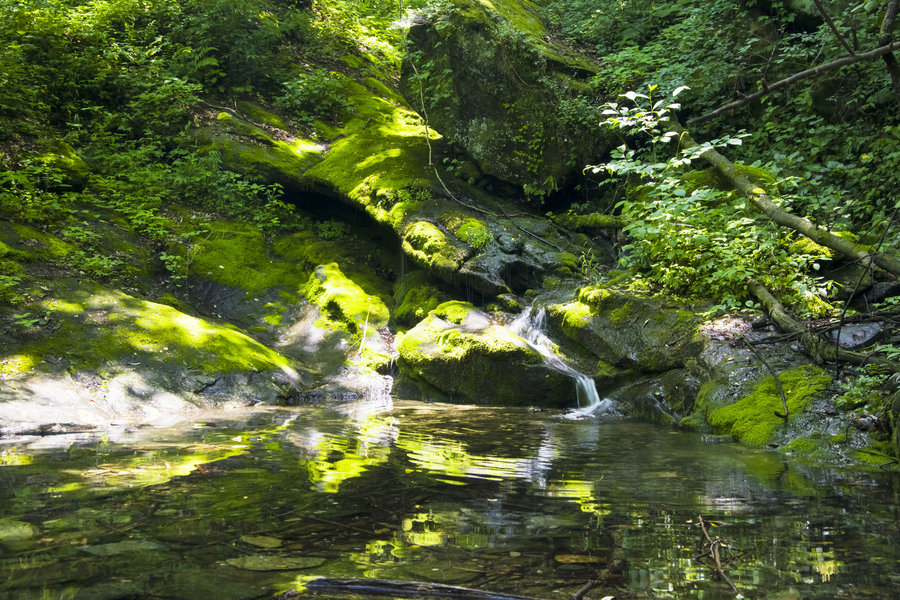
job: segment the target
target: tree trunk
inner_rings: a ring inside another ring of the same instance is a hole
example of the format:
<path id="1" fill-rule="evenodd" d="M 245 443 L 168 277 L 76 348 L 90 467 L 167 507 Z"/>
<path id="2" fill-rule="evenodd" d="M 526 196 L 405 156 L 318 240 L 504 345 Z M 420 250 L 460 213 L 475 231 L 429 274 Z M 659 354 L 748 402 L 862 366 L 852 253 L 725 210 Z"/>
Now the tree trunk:
<path id="1" fill-rule="evenodd" d="M 894 25 L 898 9 L 898 0 L 890 0 L 887 5 L 884 16 L 880 33 L 879 41 L 879 45 L 883 46 L 892 42 Z M 899 103 L 900 101 L 900 65 L 892 52 L 882 55 L 891 78 L 893 87 Z"/>

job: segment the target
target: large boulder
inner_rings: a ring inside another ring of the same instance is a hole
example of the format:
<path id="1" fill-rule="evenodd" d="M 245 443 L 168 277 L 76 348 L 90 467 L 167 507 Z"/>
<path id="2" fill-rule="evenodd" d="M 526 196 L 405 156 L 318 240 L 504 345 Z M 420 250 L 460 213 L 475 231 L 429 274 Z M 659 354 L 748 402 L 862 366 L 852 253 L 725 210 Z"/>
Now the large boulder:
<path id="1" fill-rule="evenodd" d="M 579 343 L 600 359 L 619 368 L 635 369 L 646 372 L 659 372 L 684 366 L 687 360 L 699 354 L 703 347 L 703 340 L 696 335 L 698 320 L 694 313 L 672 305 L 661 298 L 646 297 L 633 293 L 624 293 L 602 287 L 590 286 L 580 290 L 575 301 L 552 305 L 548 309 L 548 317 L 552 327 L 569 339 Z"/>
<path id="2" fill-rule="evenodd" d="M 487 175 L 525 188 L 525 192 L 539 197 L 555 189 L 607 148 L 606 134 L 599 130 L 600 116 L 586 80 L 597 71 L 594 62 L 554 42 L 536 4 L 527 0 L 454 0 L 438 8 L 421 12 L 407 34 L 412 48 L 403 61 L 401 88 L 410 105 L 428 116 L 429 124 L 466 152 Z"/>
<path id="3" fill-rule="evenodd" d="M 575 383 L 572 378 L 547 366 L 543 356 L 526 341 L 485 313 L 464 302 L 449 302 L 441 305 L 419 324 L 404 335 L 398 344 L 400 373 L 403 379 L 414 384 L 427 397 L 460 402 L 563 407 L 573 407 L 576 401 Z"/>

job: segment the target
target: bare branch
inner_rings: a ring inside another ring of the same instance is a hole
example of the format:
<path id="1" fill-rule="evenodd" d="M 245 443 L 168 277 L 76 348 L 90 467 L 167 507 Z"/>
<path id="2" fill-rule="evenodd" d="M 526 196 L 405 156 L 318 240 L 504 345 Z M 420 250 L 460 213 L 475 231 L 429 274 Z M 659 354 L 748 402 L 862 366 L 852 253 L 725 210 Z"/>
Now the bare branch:
<path id="1" fill-rule="evenodd" d="M 900 48 L 900 41 L 887 44 L 868 52 L 847 57 L 800 72 L 768 85 L 761 90 L 739 100 L 730 103 L 703 115 L 686 121 L 688 126 L 705 121 L 754 101 L 772 92 L 807 78 L 815 76 L 860 62 L 875 60 Z"/>
<path id="2" fill-rule="evenodd" d="M 833 21 L 824 8 L 820 0 L 813 0 L 818 10 L 836 37 L 844 47 L 850 56 L 855 56 L 854 52 L 839 31 Z"/>

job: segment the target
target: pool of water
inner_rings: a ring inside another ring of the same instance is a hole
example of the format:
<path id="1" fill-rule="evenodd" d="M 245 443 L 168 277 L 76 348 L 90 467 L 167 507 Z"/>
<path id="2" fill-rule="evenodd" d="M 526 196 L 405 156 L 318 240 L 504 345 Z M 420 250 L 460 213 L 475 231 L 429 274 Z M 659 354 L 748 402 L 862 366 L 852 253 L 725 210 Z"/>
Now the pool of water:
<path id="1" fill-rule="evenodd" d="M 111 432 L 13 440 L 0 443 L 0 598 L 210 598 L 223 599 L 266 598 L 289 590 L 312 595 L 316 578 L 426 582 L 544 599 L 569 598 L 592 579 L 600 585 L 586 597 L 723 599 L 737 597 L 709 559 L 698 558 L 709 550 L 698 518 L 708 521 L 709 536 L 720 538 L 724 571 L 745 598 L 900 598 L 900 482 L 896 474 L 862 472 L 858 468 L 807 464 L 773 452 L 746 448 L 644 424 L 569 418 L 561 412 L 384 401 L 376 403 L 275 409 L 193 422 L 169 429 L 141 429 L 114 437 Z M 328 598 L 363 598 L 367 594 L 330 589 Z"/>

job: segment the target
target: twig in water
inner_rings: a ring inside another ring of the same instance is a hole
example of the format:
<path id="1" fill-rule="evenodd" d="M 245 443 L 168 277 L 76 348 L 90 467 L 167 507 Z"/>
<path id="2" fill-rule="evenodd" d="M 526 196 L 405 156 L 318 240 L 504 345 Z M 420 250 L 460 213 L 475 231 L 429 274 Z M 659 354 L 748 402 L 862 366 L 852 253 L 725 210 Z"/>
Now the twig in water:
<path id="1" fill-rule="evenodd" d="M 698 521 L 704 535 L 709 545 L 709 551 L 715 560 L 717 573 L 731 588 L 736 594 L 740 594 L 738 589 L 724 571 L 721 560 L 719 549 L 722 544 L 721 539 L 717 536 L 715 540 L 712 539 L 707 531 L 706 524 L 701 516 L 698 516 Z"/>
<path id="2" fill-rule="evenodd" d="M 597 585 L 597 581 L 593 580 L 589 580 L 585 585 L 574 594 L 572 595 L 571 600 L 582 600 L 585 594 L 586 594 Z"/>

